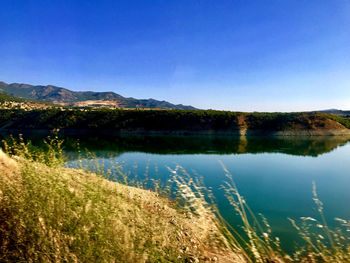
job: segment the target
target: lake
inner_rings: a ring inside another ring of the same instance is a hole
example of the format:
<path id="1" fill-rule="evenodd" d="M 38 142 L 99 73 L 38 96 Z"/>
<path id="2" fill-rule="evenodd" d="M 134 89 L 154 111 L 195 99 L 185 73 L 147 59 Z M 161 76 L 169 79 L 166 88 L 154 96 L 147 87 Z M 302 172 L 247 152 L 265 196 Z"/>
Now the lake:
<path id="1" fill-rule="evenodd" d="M 244 138 L 234 137 L 196 136 L 180 136 L 176 137 L 164 136 L 85 136 L 65 136 L 65 151 L 69 159 L 68 166 L 75 167 L 79 164 L 77 147 L 79 147 L 83 161 L 87 163 L 89 158 L 86 152 L 90 152 L 94 154 L 100 164 L 104 164 L 105 169 L 111 169 L 118 164 L 129 178 L 133 178 L 142 181 L 145 177 L 155 179 L 165 184 L 171 178 L 172 174 L 169 169 L 173 169 L 177 165 L 181 165 L 192 177 L 202 177 L 204 184 L 213 191 L 221 214 L 231 225 L 239 230 L 240 220 L 228 202 L 221 187 L 226 179 L 223 169 L 219 162 L 220 160 L 231 173 L 239 191 L 256 214 L 262 213 L 269 222 L 275 235 L 280 237 L 284 248 L 291 251 L 293 243 L 299 239 L 287 218 L 297 219 L 308 216 L 318 218 L 312 194 L 312 182 L 316 184 L 319 197 L 324 202 L 324 211 L 330 226 L 337 226 L 334 217 L 349 219 L 350 215 L 349 205 L 350 201 L 350 149 L 349 138 L 341 137 L 252 137 Z M 30 136 L 34 144 L 40 144 L 42 136 Z"/>

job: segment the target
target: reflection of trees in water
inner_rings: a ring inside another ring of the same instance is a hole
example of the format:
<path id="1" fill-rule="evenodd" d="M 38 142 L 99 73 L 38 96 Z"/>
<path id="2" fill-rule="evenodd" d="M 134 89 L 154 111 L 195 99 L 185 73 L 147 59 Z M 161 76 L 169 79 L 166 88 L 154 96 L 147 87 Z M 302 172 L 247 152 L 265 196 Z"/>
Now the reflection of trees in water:
<path id="1" fill-rule="evenodd" d="M 324 137 L 320 136 L 312 137 L 302 137 L 298 136 L 284 137 L 230 137 L 224 136 L 220 137 L 200 136 L 114 136 L 85 136 L 83 137 L 65 137 L 65 148 L 67 152 L 75 152 L 79 141 L 81 151 L 87 150 L 95 153 L 101 156 L 114 155 L 114 157 L 124 152 L 143 152 L 161 154 L 196 154 L 200 153 L 205 154 L 230 154 L 259 153 L 276 152 L 294 155 L 309 156 L 317 156 L 321 154 L 329 152 L 338 147 L 343 145 L 349 141 L 350 137 L 336 136 L 330 136 Z"/>
<path id="2" fill-rule="evenodd" d="M 338 147 L 346 144 L 350 139 L 350 137 L 342 136 L 315 136 L 311 137 L 293 136 L 288 137 L 268 137 L 265 139 L 260 137 L 252 138 L 248 139 L 248 142 L 245 153 L 253 153 L 274 152 L 278 152 L 292 155 L 307 156 L 317 156 L 331 151 Z"/>
<path id="3" fill-rule="evenodd" d="M 60 135 L 60 138 L 64 139 L 64 148 L 68 158 L 71 160 L 77 158 L 80 151 L 83 155 L 88 151 L 94 153 L 99 157 L 110 158 L 115 157 L 125 152 L 143 152 L 161 154 L 209 154 L 213 153 L 218 154 L 232 154 L 277 152 L 294 155 L 309 156 L 317 156 L 321 154 L 329 152 L 336 148 L 345 144 L 350 140 L 350 137 L 342 136 L 322 136 L 304 137 L 300 136 L 278 137 L 267 136 L 265 137 L 212 136 L 119 136 L 97 135 L 84 135 L 66 136 Z M 33 135 L 24 137 L 30 139 L 34 145 L 41 145 L 45 136 L 41 135 Z"/>

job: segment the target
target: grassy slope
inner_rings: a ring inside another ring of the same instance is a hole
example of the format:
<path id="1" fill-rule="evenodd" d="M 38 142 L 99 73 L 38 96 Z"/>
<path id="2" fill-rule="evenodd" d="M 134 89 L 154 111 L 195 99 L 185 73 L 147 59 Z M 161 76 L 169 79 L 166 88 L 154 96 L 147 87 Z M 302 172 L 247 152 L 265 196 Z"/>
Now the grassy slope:
<path id="1" fill-rule="evenodd" d="M 327 114 L 326 116 L 331 119 L 342 124 L 343 125 L 347 128 L 350 129 L 350 115 L 344 116 L 338 116 L 331 114 Z"/>
<path id="2" fill-rule="evenodd" d="M 135 188 L 108 181 L 93 174 L 87 174 L 79 170 L 67 169 L 53 163 L 49 165 L 20 157 L 10 158 L 0 151 L 0 262 L 170 262 L 195 262 L 197 258 L 203 261 L 217 257 L 220 262 L 235 262 L 236 256 L 226 248 L 226 244 L 218 230 L 213 215 L 208 212 L 200 217 L 179 211 L 166 199 L 160 197 L 154 192 Z"/>

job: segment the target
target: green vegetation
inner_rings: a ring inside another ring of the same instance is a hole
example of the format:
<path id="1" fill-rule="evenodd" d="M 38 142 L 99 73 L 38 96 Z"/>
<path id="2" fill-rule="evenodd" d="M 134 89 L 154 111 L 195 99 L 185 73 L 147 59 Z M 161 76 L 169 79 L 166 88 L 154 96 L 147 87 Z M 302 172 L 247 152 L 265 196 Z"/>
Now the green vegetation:
<path id="1" fill-rule="evenodd" d="M 327 110 L 324 110 L 319 112 L 326 114 L 330 114 L 342 117 L 350 117 L 350 111 L 339 110 L 335 109 L 331 109 Z"/>
<path id="2" fill-rule="evenodd" d="M 223 111 L 205 110 L 130 110 L 95 109 L 51 108 L 53 109 L 24 111 L 25 110 L 0 110 L 0 127 L 10 123 L 6 128 L 19 130 L 36 129 L 52 130 L 55 129 L 100 131 L 145 133 L 150 132 L 173 133 L 187 133 L 210 132 L 223 133 L 233 135 L 239 135 L 242 130 L 247 130 L 248 134 L 252 132 L 269 134 L 277 131 L 330 130 L 344 129 L 344 127 L 334 120 L 340 117 L 330 117 L 327 115 L 319 113 L 244 113 Z"/>
<path id="3" fill-rule="evenodd" d="M 0 93 L 0 104 L 1 104 L 5 102 L 16 102 L 20 103 L 29 102 L 34 102 L 34 100 L 30 100 L 17 97 L 10 96 L 5 94 Z M 45 103 L 44 101 L 43 103 Z"/>
<path id="4" fill-rule="evenodd" d="M 170 131 L 183 130 L 195 131 L 204 130 L 226 130 L 237 129 L 237 113 L 214 111 L 194 111 L 172 110 L 114 110 L 108 109 L 90 110 L 68 109 L 70 110 L 53 109 L 48 110 L 35 110 L 28 112 L 17 110 L 4 110 L 0 111 L 0 123 L 10 121 L 14 122 L 13 126 L 22 129 L 79 129 L 102 130 L 113 130 L 117 131 L 124 130 L 153 130 L 157 131 L 166 130 Z"/>
<path id="5" fill-rule="evenodd" d="M 51 103 L 40 101 L 33 100 L 10 96 L 0 93 L 0 110 L 1 108 L 8 109 L 27 109 L 43 108 L 54 107 L 55 105 Z"/>
<path id="6" fill-rule="evenodd" d="M 331 119 L 340 123 L 346 127 L 346 128 L 350 129 L 350 115 L 346 115 L 342 117 L 343 116 L 339 116 L 331 114 L 327 114 L 326 116 Z"/>
<path id="7" fill-rule="evenodd" d="M 313 127 L 311 124 L 313 119 L 322 117 L 315 113 L 308 113 L 310 114 L 302 113 L 254 113 L 252 114 L 248 114 L 246 115 L 248 127 L 255 130 L 283 130 L 292 129 L 296 125 L 301 125 L 307 129 L 312 129 Z"/>

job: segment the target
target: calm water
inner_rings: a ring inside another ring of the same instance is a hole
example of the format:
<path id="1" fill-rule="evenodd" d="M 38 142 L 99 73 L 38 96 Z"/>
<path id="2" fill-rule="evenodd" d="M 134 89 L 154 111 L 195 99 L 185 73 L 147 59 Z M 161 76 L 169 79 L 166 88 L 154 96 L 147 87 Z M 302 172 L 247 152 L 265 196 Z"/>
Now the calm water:
<path id="1" fill-rule="evenodd" d="M 312 181 L 316 183 L 319 196 L 324 203 L 326 216 L 330 225 L 336 225 L 334 217 L 350 219 L 350 145 L 347 139 L 342 137 L 321 137 L 311 138 L 295 137 L 283 139 L 264 137 L 243 139 L 226 137 L 160 137 L 126 136 L 122 137 L 102 136 L 79 136 L 79 143 L 80 147 L 84 154 L 85 149 L 97 155 L 99 161 L 104 163 L 108 167 L 112 167 L 119 163 L 130 176 L 142 180 L 145 175 L 166 182 L 171 176 L 167 167 L 173 168 L 178 164 L 184 167 L 192 176 L 202 176 L 206 187 L 211 187 L 216 197 L 221 213 L 236 229 L 240 223 L 239 219 L 228 204 L 223 192 L 220 187 L 225 180 L 224 172 L 218 161 L 222 161 L 233 176 L 239 190 L 255 213 L 262 213 L 269 221 L 275 234 L 280 237 L 285 247 L 290 248 L 297 237 L 287 218 L 297 219 L 303 216 L 318 217 L 312 198 Z M 65 149 L 70 159 L 70 166 L 77 165 L 76 137 L 66 137 Z M 39 142 L 42 138 L 34 136 L 33 141 Z"/>

